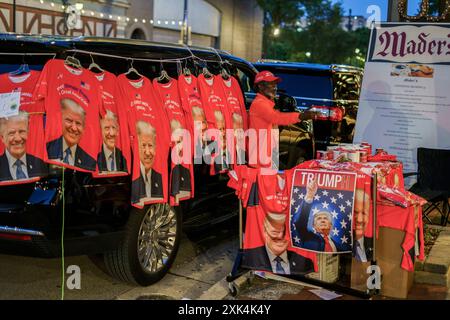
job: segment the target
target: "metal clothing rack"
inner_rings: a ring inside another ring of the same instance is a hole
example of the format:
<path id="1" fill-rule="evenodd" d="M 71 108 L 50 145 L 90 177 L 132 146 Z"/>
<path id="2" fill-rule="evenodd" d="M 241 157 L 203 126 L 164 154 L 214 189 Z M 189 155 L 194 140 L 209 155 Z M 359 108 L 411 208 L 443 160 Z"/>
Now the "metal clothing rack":
<path id="1" fill-rule="evenodd" d="M 254 277 L 254 271 L 249 269 L 242 268 L 241 264 L 243 253 L 243 211 L 242 202 L 239 198 L 239 246 L 238 253 L 233 265 L 232 270 L 227 276 L 226 278 L 231 296 L 235 296 L 239 293 L 239 289 L 235 282 L 235 280 L 245 275 L 247 277 L 247 281 L 250 283 Z M 373 296 L 379 294 L 379 289 L 369 289 L 365 292 L 345 286 L 318 280 L 299 275 L 276 275 L 316 286 L 365 299 L 369 299 Z M 375 171 L 371 178 L 372 182 L 372 211 L 373 221 L 372 226 L 373 238 L 372 247 L 373 253 L 372 255 L 371 266 L 377 266 L 376 255 L 376 235 L 377 227 L 376 229 L 377 219 L 377 174 Z"/>

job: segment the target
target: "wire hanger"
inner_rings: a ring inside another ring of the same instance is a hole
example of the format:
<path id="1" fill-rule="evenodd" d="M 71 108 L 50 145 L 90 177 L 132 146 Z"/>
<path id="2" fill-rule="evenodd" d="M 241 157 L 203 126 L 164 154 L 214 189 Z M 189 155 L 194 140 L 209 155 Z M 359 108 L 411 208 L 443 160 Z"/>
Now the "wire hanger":
<path id="1" fill-rule="evenodd" d="M 10 76 L 16 76 L 20 75 L 24 73 L 25 74 L 29 73 L 30 71 L 29 67 L 25 60 L 26 52 L 22 57 L 22 63 L 18 69 L 9 73 Z"/>
<path id="2" fill-rule="evenodd" d="M 171 79 L 171 78 L 166 71 L 163 66 L 162 60 L 160 63 L 161 71 L 161 73 L 159 77 L 157 78 L 157 82 L 160 83 L 166 83 L 170 81 Z"/>
<path id="3" fill-rule="evenodd" d="M 182 74 L 187 77 L 191 76 L 191 74 L 192 74 L 190 69 L 188 68 L 187 64 L 187 60 L 185 60 L 185 65 L 183 69 Z"/>
<path id="4" fill-rule="evenodd" d="M 91 69 L 97 68 L 100 72 L 104 72 L 104 68 L 103 70 L 97 63 L 96 64 L 93 58 L 92 54 L 90 54 L 91 59 L 91 63 L 88 68 L 91 72 L 93 70 Z"/>
<path id="5" fill-rule="evenodd" d="M 226 63 L 222 58 L 219 53 L 215 48 L 211 47 L 209 48 L 212 49 L 218 57 L 220 60 L 221 71 L 221 75 L 224 80 L 226 80 L 230 79 L 231 76 L 230 75 L 224 66 L 225 62 Z"/>
<path id="6" fill-rule="evenodd" d="M 133 73 L 134 73 L 140 77 L 141 78 L 143 77 L 134 67 L 133 65 L 134 59 L 131 59 L 131 61 L 130 66 L 128 70 L 125 74 L 125 77 L 126 75 L 128 79 L 128 75 L 129 75 Z"/>
<path id="7" fill-rule="evenodd" d="M 203 66 L 202 73 L 205 77 L 207 79 L 209 79 L 213 77 L 213 75 L 208 69 L 206 65 L 204 68 Z"/>
<path id="8" fill-rule="evenodd" d="M 75 57 L 76 52 L 72 55 L 74 56 L 67 56 L 64 62 L 67 65 L 73 67 L 77 69 L 82 69 L 82 66 L 79 60 L 76 58 Z"/>

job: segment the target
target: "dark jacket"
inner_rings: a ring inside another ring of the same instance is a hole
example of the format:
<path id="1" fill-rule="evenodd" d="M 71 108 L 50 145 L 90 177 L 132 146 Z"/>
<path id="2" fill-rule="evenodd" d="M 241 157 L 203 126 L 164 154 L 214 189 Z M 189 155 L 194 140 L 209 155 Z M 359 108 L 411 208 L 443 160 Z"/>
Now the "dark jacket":
<path id="1" fill-rule="evenodd" d="M 116 147 L 114 152 L 115 160 L 115 171 L 118 171 L 127 172 L 127 165 L 126 160 L 123 155 L 121 150 L 120 149 Z M 108 171 L 108 169 L 105 155 L 103 145 L 102 146 L 102 151 L 98 154 L 97 161 L 99 171 Z"/>
<path id="2" fill-rule="evenodd" d="M 172 196 L 176 196 L 178 194 L 182 191 L 184 191 L 188 192 L 192 191 L 191 184 L 191 177 L 189 169 L 186 168 L 180 164 L 174 167 L 172 171 L 171 178 L 171 194 Z"/>
<path id="3" fill-rule="evenodd" d="M 371 238 L 363 237 L 364 248 L 366 255 L 367 261 L 371 261 L 373 256 L 373 238 Z M 357 250 L 356 240 L 354 236 L 353 240 L 353 244 L 352 255 L 359 260 L 356 254 Z"/>
<path id="4" fill-rule="evenodd" d="M 244 249 L 242 260 L 242 266 L 248 268 L 259 270 L 265 270 L 271 272 L 273 272 L 270 260 L 265 246 L 255 248 L 251 249 Z M 304 274 L 309 273 L 314 271 L 313 264 L 311 260 L 304 257 L 294 252 L 288 250 L 287 254 L 289 262 L 290 272 L 292 274 Z"/>
<path id="5" fill-rule="evenodd" d="M 87 170 L 92 171 L 96 171 L 96 160 L 88 154 L 78 145 L 76 149 L 74 160 L 74 166 Z M 48 158 L 51 160 L 59 159 L 60 160 L 64 160 L 63 149 L 63 140 L 62 142 L 63 137 L 62 136 L 52 141 L 48 142 L 46 146 L 47 146 Z"/>
<path id="6" fill-rule="evenodd" d="M 297 235 L 300 239 L 300 247 L 306 249 L 314 251 L 323 252 L 325 251 L 325 240 L 320 234 L 316 234 L 308 230 L 308 224 L 312 205 L 303 200 L 300 211 L 295 213 L 292 219 L 295 229 L 294 233 L 297 232 Z M 342 246 L 331 239 L 337 250 L 337 252 L 346 251 Z"/>
<path id="7" fill-rule="evenodd" d="M 48 167 L 46 163 L 42 160 L 30 154 L 26 154 L 26 165 L 29 178 L 44 176 L 48 173 Z M 13 180 L 10 172 L 9 167 L 8 159 L 5 152 L 4 154 L 0 156 L 0 181 L 6 181 Z"/>
<path id="8" fill-rule="evenodd" d="M 141 199 L 146 198 L 145 182 L 144 178 L 141 173 L 138 179 L 132 181 L 132 185 L 131 196 L 132 203 L 139 203 Z M 152 170 L 151 175 L 151 194 L 152 198 L 163 198 L 164 196 L 163 192 L 162 175 L 154 170 Z"/>

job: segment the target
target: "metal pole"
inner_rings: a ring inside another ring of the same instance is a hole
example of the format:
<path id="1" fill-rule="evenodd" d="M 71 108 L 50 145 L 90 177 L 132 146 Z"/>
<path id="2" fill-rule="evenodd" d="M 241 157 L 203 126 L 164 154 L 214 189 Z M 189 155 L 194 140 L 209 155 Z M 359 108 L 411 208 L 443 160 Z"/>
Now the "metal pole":
<path id="1" fill-rule="evenodd" d="M 372 209 L 373 221 L 373 246 L 372 265 L 376 263 L 376 235 L 377 227 L 376 229 L 377 219 L 377 173 L 375 172 L 374 174 L 372 188 L 372 205 L 373 211 Z"/>
<path id="2" fill-rule="evenodd" d="M 399 0 L 389 0 L 388 3 L 388 10 L 387 21 L 390 22 L 399 22 L 400 20 L 398 9 Z"/>
<path id="3" fill-rule="evenodd" d="M 14 0 L 13 3 L 13 17 L 12 26 L 13 30 L 12 30 L 15 34 L 16 30 L 16 0 Z"/>
<path id="4" fill-rule="evenodd" d="M 188 7 L 188 0 L 184 0 L 184 8 L 183 25 L 183 30 L 184 28 L 183 37 L 183 43 L 187 45 L 188 45 Z"/>

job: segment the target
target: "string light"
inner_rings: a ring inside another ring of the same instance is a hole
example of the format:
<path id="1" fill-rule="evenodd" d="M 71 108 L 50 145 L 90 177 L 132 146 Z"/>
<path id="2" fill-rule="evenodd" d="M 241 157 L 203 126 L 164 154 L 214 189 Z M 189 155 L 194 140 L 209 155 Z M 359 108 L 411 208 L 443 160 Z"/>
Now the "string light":
<path id="1" fill-rule="evenodd" d="M 130 19 L 137 23 L 138 21 L 142 21 L 143 24 L 146 24 L 148 22 L 153 25 L 154 24 L 162 25 L 161 24 L 167 25 L 171 24 L 173 26 L 177 25 L 177 20 L 156 20 L 150 19 L 152 20 L 141 19 L 133 17 L 122 17 L 118 15 L 117 17 L 117 21 L 120 21 L 125 20 L 129 23 Z M 110 14 L 106 14 L 101 12 L 97 12 L 97 13 L 100 18 L 104 18 L 107 17 L 112 20 L 114 19 L 114 16 Z M 89 11 L 83 10 L 81 5 L 80 10 L 81 14 L 86 15 L 84 14 L 89 14 L 93 17 L 97 14 L 93 11 Z M 39 0 L 40 4 L 46 4 L 44 3 L 50 4 L 51 7 L 55 7 L 55 2 L 51 2 L 47 0 Z M 67 6 L 65 5 L 61 5 L 61 10 L 65 10 Z M 178 21 L 178 25 L 181 26 L 183 25 L 183 21 Z M 399 9 L 401 5 L 402 4 L 399 4 Z M 429 0 L 425 0 L 423 1 L 427 1 Z"/>
<path id="2" fill-rule="evenodd" d="M 445 1 L 445 9 L 440 15 L 436 16 L 428 16 L 430 5 L 428 0 L 422 0 L 419 14 L 415 16 L 411 16 L 407 14 L 407 0 L 400 0 L 398 4 L 398 11 L 403 20 L 412 21 L 425 20 L 431 22 L 437 22 L 442 21 L 446 19 L 450 12 L 450 1 L 448 0 Z"/>

